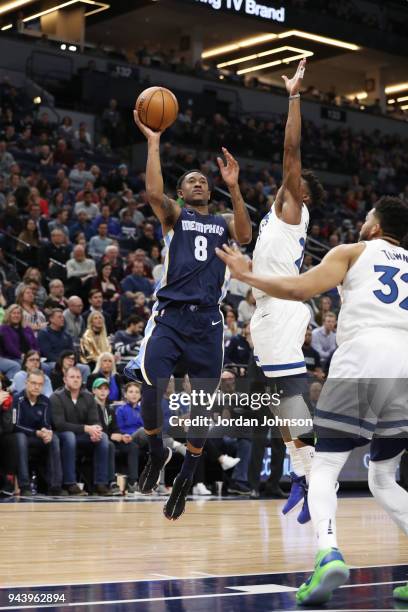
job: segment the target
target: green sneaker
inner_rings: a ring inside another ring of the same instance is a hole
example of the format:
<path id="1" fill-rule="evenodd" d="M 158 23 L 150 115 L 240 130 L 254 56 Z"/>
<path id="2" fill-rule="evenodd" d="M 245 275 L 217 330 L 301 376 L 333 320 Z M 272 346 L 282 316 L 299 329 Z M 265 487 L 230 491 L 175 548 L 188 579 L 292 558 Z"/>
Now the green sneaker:
<path id="1" fill-rule="evenodd" d="M 328 548 L 318 552 L 316 557 L 314 573 L 310 576 L 306 582 L 302 584 L 296 594 L 296 599 L 297 603 L 302 605 L 317 604 L 322 604 L 328 602 L 332 596 L 333 590 L 344 584 L 349 579 L 349 570 L 340 552 L 337 548 Z"/>
<path id="2" fill-rule="evenodd" d="M 394 588 L 393 595 L 395 599 L 408 602 L 408 582 L 407 585 Z"/>

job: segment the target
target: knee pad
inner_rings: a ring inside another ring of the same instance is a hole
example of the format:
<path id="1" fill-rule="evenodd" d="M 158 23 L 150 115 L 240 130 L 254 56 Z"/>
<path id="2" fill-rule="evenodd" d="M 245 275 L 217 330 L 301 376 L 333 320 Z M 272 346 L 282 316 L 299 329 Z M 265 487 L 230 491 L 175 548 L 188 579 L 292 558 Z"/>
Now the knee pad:
<path id="1" fill-rule="evenodd" d="M 396 472 L 402 453 L 400 455 L 383 461 L 369 461 L 368 478 L 368 482 L 370 490 L 375 497 L 377 489 L 381 489 L 388 488 L 396 483 Z"/>

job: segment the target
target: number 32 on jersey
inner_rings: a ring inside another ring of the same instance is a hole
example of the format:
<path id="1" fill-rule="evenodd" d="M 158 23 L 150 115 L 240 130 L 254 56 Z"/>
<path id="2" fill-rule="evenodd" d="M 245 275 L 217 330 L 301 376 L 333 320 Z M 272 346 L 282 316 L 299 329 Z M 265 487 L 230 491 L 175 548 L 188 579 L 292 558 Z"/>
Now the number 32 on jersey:
<path id="1" fill-rule="evenodd" d="M 377 290 L 373 291 L 374 295 L 382 302 L 386 304 L 391 304 L 395 302 L 399 299 L 400 288 L 397 281 L 401 281 L 407 285 L 407 293 L 408 291 L 408 272 L 400 275 L 401 269 L 392 266 L 376 265 L 374 267 L 374 271 L 381 274 L 378 280 L 386 287 L 386 290 Z M 399 307 L 408 311 L 408 296 L 399 303 Z"/>

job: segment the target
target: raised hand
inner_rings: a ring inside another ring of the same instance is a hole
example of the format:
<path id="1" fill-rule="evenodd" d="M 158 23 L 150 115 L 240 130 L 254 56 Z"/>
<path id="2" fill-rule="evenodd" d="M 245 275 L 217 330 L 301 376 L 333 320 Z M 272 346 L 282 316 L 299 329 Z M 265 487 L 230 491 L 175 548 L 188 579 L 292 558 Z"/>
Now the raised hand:
<path id="1" fill-rule="evenodd" d="M 290 96 L 296 95 L 300 90 L 305 70 L 306 60 L 304 57 L 299 63 L 295 74 L 290 80 L 286 75 L 282 75 L 287 90 Z"/>
<path id="2" fill-rule="evenodd" d="M 143 124 L 136 109 L 134 109 L 133 114 L 135 123 L 146 138 L 148 140 L 155 140 L 153 139 L 159 140 L 161 135 L 164 131 L 155 131 Z"/>
<path id="3" fill-rule="evenodd" d="M 217 157 L 217 161 L 222 177 L 224 181 L 228 187 L 232 187 L 238 184 L 239 170 L 239 165 L 237 161 L 224 146 L 222 150 L 226 160 L 226 166 L 223 161 L 221 157 Z"/>
<path id="4" fill-rule="evenodd" d="M 251 271 L 252 266 L 250 260 L 245 256 L 241 253 L 237 247 L 232 248 L 225 244 L 223 244 L 223 250 L 216 247 L 215 251 L 217 255 L 229 268 L 232 277 L 239 279 L 241 275 Z"/>

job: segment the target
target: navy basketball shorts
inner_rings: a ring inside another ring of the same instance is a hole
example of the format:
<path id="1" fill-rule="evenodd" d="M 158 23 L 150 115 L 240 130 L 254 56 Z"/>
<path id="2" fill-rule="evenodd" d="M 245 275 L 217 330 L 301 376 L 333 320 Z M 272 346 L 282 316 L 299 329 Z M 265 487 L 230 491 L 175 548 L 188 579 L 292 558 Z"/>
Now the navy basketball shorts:
<path id="1" fill-rule="evenodd" d="M 396 437 L 374 436 L 371 441 L 369 439 L 359 436 L 354 437 L 347 433 L 342 433 L 336 430 L 331 430 L 317 426 L 315 432 L 317 436 L 317 441 L 315 447 L 317 452 L 344 452 L 351 451 L 356 448 L 370 444 L 370 460 L 375 462 L 390 459 L 397 456 L 406 450 L 408 451 L 408 438 L 404 437 Z"/>
<path id="2" fill-rule="evenodd" d="M 192 385 L 196 381 L 199 387 L 214 393 L 218 385 L 222 370 L 224 353 L 223 336 L 224 319 L 218 307 L 201 308 L 191 305 L 183 305 L 179 307 L 170 306 L 160 310 L 155 314 L 154 321 L 146 336 L 139 355 L 139 362 L 144 381 L 149 385 L 154 386 L 169 379 L 176 368 L 188 374 Z"/>

